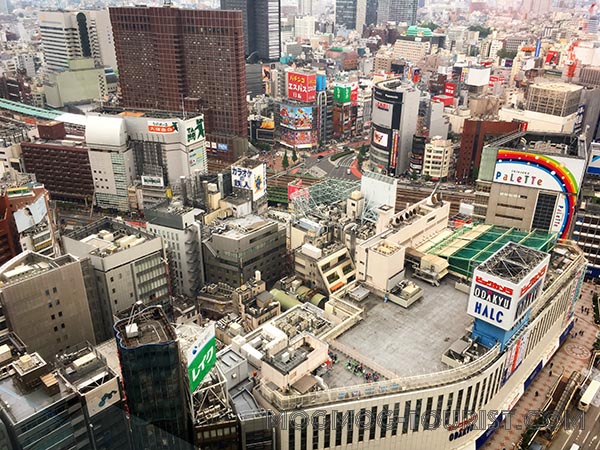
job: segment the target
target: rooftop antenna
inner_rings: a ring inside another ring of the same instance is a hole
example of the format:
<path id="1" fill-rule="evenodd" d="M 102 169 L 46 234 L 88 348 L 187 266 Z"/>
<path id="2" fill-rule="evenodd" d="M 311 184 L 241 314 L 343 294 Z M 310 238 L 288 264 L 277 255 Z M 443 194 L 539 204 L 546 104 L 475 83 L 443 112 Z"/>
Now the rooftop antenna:
<path id="1" fill-rule="evenodd" d="M 132 306 L 131 310 L 127 323 L 127 325 L 131 325 L 136 314 L 140 312 L 143 308 L 143 301 L 139 300 L 135 302 L 136 303 Z"/>
<path id="2" fill-rule="evenodd" d="M 187 119 L 186 116 L 185 108 L 184 97 L 182 93 L 181 98 L 181 103 L 183 118 L 183 120 L 185 120 Z M 166 5 L 168 1 L 170 5 L 170 0 L 165 0 L 165 5 Z"/>
<path id="3" fill-rule="evenodd" d="M 172 5 L 172 1 L 170 0 L 164 0 L 163 5 L 165 7 L 171 7 Z"/>

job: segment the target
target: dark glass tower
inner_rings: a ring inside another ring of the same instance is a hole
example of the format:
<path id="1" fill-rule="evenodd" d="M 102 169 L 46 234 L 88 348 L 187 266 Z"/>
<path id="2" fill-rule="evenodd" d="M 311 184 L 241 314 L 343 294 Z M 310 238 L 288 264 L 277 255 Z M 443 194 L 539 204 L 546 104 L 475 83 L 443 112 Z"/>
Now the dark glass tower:
<path id="1" fill-rule="evenodd" d="M 132 314 L 129 318 L 118 321 L 114 327 L 127 405 L 131 417 L 132 437 L 134 449 L 157 450 L 191 450 L 190 435 L 191 423 L 189 403 L 190 397 L 186 372 L 175 331 L 169 323 L 161 307 L 153 306 Z"/>

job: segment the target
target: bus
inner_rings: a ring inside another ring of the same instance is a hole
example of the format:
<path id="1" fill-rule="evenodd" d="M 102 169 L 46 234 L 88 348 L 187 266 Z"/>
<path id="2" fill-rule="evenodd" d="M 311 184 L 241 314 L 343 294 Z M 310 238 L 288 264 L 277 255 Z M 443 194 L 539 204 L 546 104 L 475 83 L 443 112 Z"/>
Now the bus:
<path id="1" fill-rule="evenodd" d="M 600 381 L 595 380 L 591 380 L 588 386 L 585 390 L 579 402 L 578 409 L 582 411 L 588 411 L 590 404 L 596 395 L 600 387 Z"/>

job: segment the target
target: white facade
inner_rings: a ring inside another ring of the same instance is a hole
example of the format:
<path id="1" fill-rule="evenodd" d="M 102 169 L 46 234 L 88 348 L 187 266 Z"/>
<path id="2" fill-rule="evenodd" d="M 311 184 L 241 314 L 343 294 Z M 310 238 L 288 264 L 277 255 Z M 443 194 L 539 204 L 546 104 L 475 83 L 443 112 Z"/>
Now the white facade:
<path id="1" fill-rule="evenodd" d="M 499 112 L 499 120 L 506 121 L 520 120 L 528 123 L 528 131 L 534 131 L 564 133 L 572 133 L 575 122 L 577 118 L 577 113 L 562 117 L 549 114 L 540 113 L 532 111 L 527 111 L 508 108 L 501 108 Z"/>
<path id="2" fill-rule="evenodd" d="M 416 41 L 397 39 L 394 45 L 392 55 L 394 59 L 404 59 L 411 62 L 416 63 L 425 57 L 430 51 L 430 41 Z"/>
<path id="3" fill-rule="evenodd" d="M 315 25 L 316 21 L 314 16 L 306 16 L 302 17 L 297 17 L 294 22 L 295 38 L 308 39 L 312 38 L 315 34 Z"/>
<path id="4" fill-rule="evenodd" d="M 430 142 L 426 144 L 423 159 L 423 166 L 422 173 L 425 177 L 427 175 L 436 180 L 444 179 L 448 177 L 450 165 L 453 153 L 453 148 L 452 141 L 443 139 L 439 137 L 434 137 Z"/>

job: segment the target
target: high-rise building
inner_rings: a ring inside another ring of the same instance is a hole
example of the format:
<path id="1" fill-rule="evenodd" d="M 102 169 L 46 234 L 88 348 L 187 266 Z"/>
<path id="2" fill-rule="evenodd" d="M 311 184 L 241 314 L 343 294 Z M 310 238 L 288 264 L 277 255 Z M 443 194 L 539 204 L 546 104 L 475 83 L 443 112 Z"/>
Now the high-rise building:
<path id="1" fill-rule="evenodd" d="M 315 17 L 312 16 L 296 17 L 294 23 L 294 28 L 295 38 L 308 39 L 312 38 L 315 34 L 315 25 L 316 21 Z"/>
<path id="2" fill-rule="evenodd" d="M 96 284 L 102 307 L 102 313 L 112 326 L 112 317 L 121 315 L 130 310 L 135 303 L 140 302 L 144 305 L 162 305 L 170 315 L 169 281 L 163 239 L 140 228 L 136 228 L 121 221 L 106 217 L 63 236 L 63 244 L 66 252 L 81 258 L 89 257 L 94 268 Z"/>
<path id="3" fill-rule="evenodd" d="M 375 25 L 379 23 L 377 15 L 378 9 L 378 0 L 366 0 L 365 26 Z"/>
<path id="4" fill-rule="evenodd" d="M 298 14 L 301 16 L 312 15 L 313 13 L 313 9 L 312 0 L 298 0 Z"/>
<path id="5" fill-rule="evenodd" d="M 409 168 L 409 158 L 412 146 L 413 137 L 417 127 L 420 91 L 411 84 L 402 82 L 399 78 L 376 83 L 374 91 L 372 113 L 372 135 L 370 151 L 370 164 L 372 170 L 391 175 L 403 174 Z"/>
<path id="6" fill-rule="evenodd" d="M 112 32 L 108 10 L 60 11 L 41 11 L 38 16 L 45 65 L 48 71 L 69 70 L 69 60 L 80 58 L 93 58 L 96 64 L 100 66 L 110 66 L 116 69 L 116 60 Z"/>
<path id="7" fill-rule="evenodd" d="M 190 396 L 184 358 L 175 331 L 167 319 L 162 309 L 156 306 L 143 309 L 116 323 L 114 327 L 128 411 L 131 417 L 132 439 L 134 449 L 163 450 L 189 450 L 191 421 L 190 410 Z"/>
<path id="8" fill-rule="evenodd" d="M 91 269 L 87 260 L 80 260 L 70 255 L 53 258 L 30 252 L 24 252 L 3 265 L 0 274 L 1 285 L 0 290 L 0 300 L 2 307 L 2 321 L 5 330 L 15 332 L 29 348 L 34 349 L 50 362 L 58 354 L 83 341 L 96 342 L 93 323 L 96 318 L 92 316 L 97 312 L 98 298 L 88 297 L 88 290 L 85 285 L 84 278 Z"/>
<path id="9" fill-rule="evenodd" d="M 124 7 L 110 9 L 119 73 L 122 106 L 130 108 L 174 111 L 201 112 L 205 113 L 208 148 L 219 154 L 221 159 L 235 160 L 244 153 L 247 147 L 247 117 L 243 20 L 242 13 L 238 11 L 188 10 L 169 7 Z M 141 25 L 132 28 L 133 23 Z"/>
<path id="10" fill-rule="evenodd" d="M 174 201 L 170 203 L 165 202 L 145 211 L 145 217 L 147 221 L 147 230 L 162 237 L 166 245 L 169 255 L 171 280 L 174 293 L 194 298 L 203 284 L 203 267 L 201 233 L 202 224 L 201 220 L 202 210 L 185 206 L 180 201 Z"/>
<path id="11" fill-rule="evenodd" d="M 523 13 L 528 13 L 529 15 L 536 16 L 545 14 L 551 11 L 552 4 L 552 0 L 523 0 L 522 9 Z"/>
<path id="12" fill-rule="evenodd" d="M 527 94 L 526 110 L 551 115 L 564 117 L 572 114 L 576 112 L 579 105 L 583 88 L 580 86 L 567 83 L 538 83 L 529 86 Z"/>
<path id="13" fill-rule="evenodd" d="M 221 9 L 241 11 L 243 16 L 245 47 L 245 51 L 246 55 L 250 55 L 256 52 L 257 56 L 264 61 L 269 61 L 278 60 L 281 55 L 281 34 L 280 30 L 281 8 L 281 0 L 221 0 Z"/>
<path id="14" fill-rule="evenodd" d="M 357 29 L 357 5 L 359 1 L 365 1 L 363 0 L 335 0 L 335 17 L 336 25 L 340 26 L 343 25 L 346 29 L 351 30 Z M 362 31 L 362 28 L 358 31 Z"/>
<path id="15" fill-rule="evenodd" d="M 406 23 L 409 25 L 414 25 L 416 24 L 418 0 L 379 0 L 377 11 L 377 18 L 379 23 L 393 22 L 396 23 Z"/>

